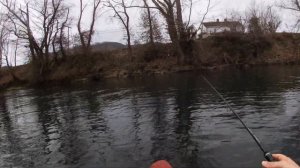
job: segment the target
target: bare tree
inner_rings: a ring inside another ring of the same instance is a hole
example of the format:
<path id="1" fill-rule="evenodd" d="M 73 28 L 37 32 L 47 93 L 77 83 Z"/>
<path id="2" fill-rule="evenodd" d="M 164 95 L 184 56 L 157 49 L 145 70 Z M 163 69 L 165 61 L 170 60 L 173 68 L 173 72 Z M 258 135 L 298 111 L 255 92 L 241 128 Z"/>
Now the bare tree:
<path id="1" fill-rule="evenodd" d="M 205 18 L 208 13 L 210 8 L 211 2 L 212 1 L 208 0 L 208 4 L 206 12 L 204 15 L 202 20 L 198 29 L 197 29 L 195 25 L 191 25 L 190 23 L 191 19 L 193 4 L 193 0 L 189 0 L 189 14 L 187 22 L 183 22 L 182 5 L 182 1 L 180 0 L 152 0 L 155 6 L 160 12 L 165 19 L 166 20 L 168 32 L 174 48 L 177 53 L 177 57 L 178 63 L 189 63 L 191 54 L 192 47 L 191 47 L 193 40 L 196 36 L 197 32 L 203 28 L 202 26 L 201 26 Z"/>
<path id="2" fill-rule="evenodd" d="M 16 36 L 20 39 L 27 42 L 27 46 L 30 50 L 31 54 L 31 60 L 37 64 L 39 68 L 40 75 L 44 74 L 49 69 L 51 46 L 55 33 L 57 23 L 60 22 L 60 19 L 65 17 L 66 13 L 66 8 L 63 3 L 63 0 L 45 0 L 41 1 L 37 0 L 20 2 L 13 0 L 1 0 L 0 2 L 8 11 L 8 17 L 13 26 L 11 30 L 14 34 Z"/>
<path id="3" fill-rule="evenodd" d="M 294 10 L 292 11 L 300 12 L 300 1 L 298 0 L 284 0 L 284 2 L 283 0 L 279 6 L 285 9 Z"/>
<path id="4" fill-rule="evenodd" d="M 159 23 L 159 21 L 156 15 L 157 13 L 153 11 L 151 11 L 149 6 L 147 2 L 147 0 L 144 0 L 144 5 L 145 3 L 146 10 L 142 9 L 143 10 L 141 14 L 140 23 L 140 24 L 143 29 L 142 33 L 141 34 L 141 38 L 144 42 L 149 43 L 153 46 L 155 45 L 155 42 L 161 42 L 163 38 L 162 35 L 161 31 L 161 27 Z"/>
<path id="5" fill-rule="evenodd" d="M 28 40 L 28 45 L 30 49 L 32 58 L 34 60 L 36 60 L 36 55 L 39 50 L 36 48 L 39 48 L 38 42 L 37 42 L 32 33 L 32 29 L 30 24 L 29 9 L 29 5 L 27 2 L 24 6 L 20 6 L 20 8 L 17 8 L 18 5 L 16 1 L 2 0 L 0 3 L 5 7 L 6 7 L 9 12 L 7 16 L 12 24 L 13 24 L 13 28 L 12 30 L 17 37 L 24 40 Z"/>
<path id="6" fill-rule="evenodd" d="M 245 28 L 247 24 L 247 20 L 245 16 L 245 11 L 243 14 L 241 11 L 235 10 L 231 10 L 226 12 L 226 16 L 227 20 L 232 21 L 239 21 L 237 22 L 241 23 Z"/>
<path id="7" fill-rule="evenodd" d="M 12 66 L 11 67 L 9 52 L 10 54 L 10 49 L 11 41 L 9 39 L 10 34 L 8 34 L 8 36 L 6 38 L 2 43 L 2 48 L 1 46 L 2 50 L 1 48 L 2 52 L 2 57 L 1 64 L 3 59 L 4 60 L 7 67 L 11 70 Z"/>
<path id="8" fill-rule="evenodd" d="M 83 4 L 83 0 L 80 0 L 80 13 L 79 18 L 77 23 L 77 27 L 80 40 L 83 50 L 86 55 L 90 52 L 91 43 L 94 32 L 94 29 L 95 23 L 98 17 L 97 16 L 97 15 L 99 11 L 102 0 L 93 0 L 92 16 L 92 20 L 91 22 L 88 30 L 82 30 L 82 20 L 83 14 L 87 6 L 87 4 Z"/>
<path id="9" fill-rule="evenodd" d="M 178 28 L 179 36 L 181 40 L 187 40 L 185 39 L 186 37 L 184 23 L 183 24 L 182 8 L 181 0 L 175 0 L 176 6 L 176 23 Z M 193 6 L 189 7 L 192 8 L 192 7 Z"/>
<path id="10" fill-rule="evenodd" d="M 66 37 L 65 29 L 68 27 L 69 27 L 70 22 L 69 17 L 69 8 L 66 8 L 66 16 L 64 21 L 63 19 L 61 24 L 59 21 L 57 21 L 56 26 L 56 28 L 52 42 L 52 46 L 55 60 L 58 61 L 58 57 L 61 56 L 62 60 L 65 60 L 67 56 L 66 49 L 67 47 L 68 49 L 68 37 Z M 57 49 L 58 47 L 59 52 L 58 54 L 56 47 Z"/>
<path id="11" fill-rule="evenodd" d="M 20 43 L 19 45 L 19 39 L 17 38 L 18 39 L 14 40 L 15 47 L 14 45 L 15 49 L 14 47 L 14 65 L 16 68 L 17 64 L 17 56 Z"/>
<path id="12" fill-rule="evenodd" d="M 185 55 L 183 49 L 180 44 L 181 39 L 180 38 L 180 32 L 178 29 L 176 22 L 175 6 L 177 1 L 177 5 L 179 4 L 178 1 L 170 0 L 163 0 L 165 1 L 157 0 L 152 0 L 152 1 L 156 7 L 165 19 L 166 20 L 168 32 L 174 48 L 177 53 L 177 59 L 178 63 L 183 63 L 185 58 Z M 177 19 L 177 21 L 178 23 L 180 19 Z"/>
<path id="13" fill-rule="evenodd" d="M 191 53 L 190 50 L 191 42 L 195 39 L 198 32 L 203 28 L 202 24 L 208 13 L 211 6 L 211 0 L 207 0 L 208 2 L 207 9 L 200 24 L 199 28 L 195 28 L 196 26 L 190 24 L 192 16 L 192 11 L 194 0 L 183 0 L 185 1 L 177 0 L 150 0 L 155 6 L 145 6 L 131 5 L 130 7 L 146 8 L 153 9 L 157 9 L 165 20 L 167 26 L 167 30 L 175 52 L 177 53 L 177 63 L 184 63 L 188 62 L 186 58 Z M 182 2 L 186 2 L 189 1 L 189 12 L 188 21 L 184 22 L 183 17 L 183 13 Z"/>
<path id="14" fill-rule="evenodd" d="M 250 32 L 257 33 L 261 33 L 265 34 L 270 33 L 275 33 L 279 27 L 281 23 L 280 16 L 274 11 L 272 6 L 264 6 L 262 5 L 258 6 L 255 4 L 253 4 L 246 13 L 246 19 L 248 23 L 248 31 Z"/>
<path id="15" fill-rule="evenodd" d="M 2 60 L 4 59 L 6 58 L 4 58 L 7 52 L 6 51 L 6 47 L 8 43 L 8 38 L 10 33 L 7 27 L 7 19 L 4 14 L 1 13 L 0 16 L 0 68 L 2 65 Z"/>
<path id="16" fill-rule="evenodd" d="M 149 8 L 148 2 L 147 0 L 143 0 L 144 4 L 146 8 L 147 12 L 146 14 L 147 18 L 146 21 L 148 22 L 149 30 L 149 34 L 150 44 L 154 45 L 154 39 L 153 30 L 153 26 L 152 21 L 153 23 L 152 19 L 153 20 L 151 13 L 150 6 Z M 146 17 L 144 17 L 142 16 L 142 18 L 144 22 Z M 144 24 L 144 26 L 142 27 L 148 26 Z"/>
<path id="17" fill-rule="evenodd" d="M 127 40 L 128 52 L 130 57 L 132 58 L 132 51 L 131 40 L 130 23 L 130 17 L 127 10 L 127 6 L 124 0 L 108 0 L 107 3 L 107 7 L 111 8 L 114 12 L 114 17 L 115 17 L 120 21 L 124 28 L 126 32 Z"/>
<path id="18" fill-rule="evenodd" d="M 12 49 L 11 43 L 15 40 L 10 39 L 12 34 L 9 27 L 10 27 L 10 23 L 8 22 L 9 18 L 8 19 L 7 14 L 1 13 L 0 16 L 0 67 L 1 67 L 3 63 L 2 61 L 4 60 L 10 74 L 13 78 L 15 80 L 19 80 L 19 79 L 15 74 L 12 68 L 12 61 L 9 59 L 12 57 L 10 49 Z M 16 41 L 16 46 L 15 51 L 16 53 L 18 44 Z M 16 65 L 16 61 L 15 62 L 15 67 Z M 16 59 L 16 57 L 14 58 Z"/>
<path id="19" fill-rule="evenodd" d="M 281 2 L 278 6 L 283 9 L 285 9 L 293 11 L 299 14 L 300 12 L 300 0 L 281 0 Z M 295 22 L 295 27 L 293 28 L 297 28 L 297 31 L 299 31 L 300 19 L 297 19 L 296 24 Z"/>

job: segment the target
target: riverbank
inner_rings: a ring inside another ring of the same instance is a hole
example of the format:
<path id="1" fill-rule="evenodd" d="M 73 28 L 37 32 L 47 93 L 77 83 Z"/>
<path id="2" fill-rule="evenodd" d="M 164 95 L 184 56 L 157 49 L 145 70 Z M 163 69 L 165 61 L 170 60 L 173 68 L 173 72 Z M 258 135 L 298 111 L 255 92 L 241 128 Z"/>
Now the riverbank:
<path id="1" fill-rule="evenodd" d="M 36 81 L 36 75 L 33 70 L 34 66 L 30 63 L 22 66 L 14 67 L 12 69 L 6 68 L 2 68 L 0 72 L 0 88 L 5 89 L 11 86 L 44 84 L 55 83 L 67 83 L 83 79 L 97 81 L 109 78 L 123 78 L 153 75 L 157 75 L 187 71 L 212 70 L 222 69 L 226 67 L 230 67 L 245 68 L 255 66 L 281 64 L 296 64 L 300 63 L 300 37 L 298 34 L 283 33 L 279 34 L 264 36 L 258 36 L 254 37 L 246 34 L 224 34 L 207 38 L 193 42 L 190 47 L 191 51 L 190 63 L 186 64 L 178 64 L 175 53 L 172 49 L 171 44 L 158 44 L 154 47 L 143 45 L 135 46 L 133 52 L 133 56 L 129 57 L 126 49 L 113 50 L 107 51 L 95 51 L 87 57 L 75 51 L 70 52 L 70 56 L 65 60 L 57 64 L 51 65 L 50 71 L 44 76 L 43 81 Z"/>

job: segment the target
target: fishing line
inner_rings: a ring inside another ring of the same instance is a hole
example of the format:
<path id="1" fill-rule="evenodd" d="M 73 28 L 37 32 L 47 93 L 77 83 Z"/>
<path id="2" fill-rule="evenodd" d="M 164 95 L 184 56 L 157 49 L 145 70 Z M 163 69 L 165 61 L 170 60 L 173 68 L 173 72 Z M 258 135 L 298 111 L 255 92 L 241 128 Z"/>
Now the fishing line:
<path id="1" fill-rule="evenodd" d="M 233 109 L 229 103 L 224 97 L 212 84 L 205 76 L 201 75 L 204 80 L 211 88 L 222 100 L 226 105 L 229 110 L 235 115 L 254 140 L 260 149 L 263 153 L 266 160 L 271 161 L 273 161 L 273 158 L 271 153 L 266 151 L 261 144 L 260 140 L 256 137 L 250 128 L 245 124 L 241 118 Z"/>

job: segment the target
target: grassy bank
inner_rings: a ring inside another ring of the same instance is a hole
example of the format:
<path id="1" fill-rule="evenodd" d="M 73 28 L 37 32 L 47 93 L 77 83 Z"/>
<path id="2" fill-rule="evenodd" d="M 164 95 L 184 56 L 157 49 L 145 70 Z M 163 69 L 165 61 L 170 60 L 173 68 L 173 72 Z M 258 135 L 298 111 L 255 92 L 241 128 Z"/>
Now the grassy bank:
<path id="1" fill-rule="evenodd" d="M 228 66 L 245 67 L 258 65 L 281 64 L 298 64 L 300 61 L 300 35 L 296 34 L 281 33 L 272 35 L 252 36 L 248 34 L 224 34 L 190 42 L 190 60 L 193 60 L 188 64 L 177 64 L 176 55 L 172 48 L 171 44 L 156 44 L 156 46 L 143 45 L 135 46 L 133 52 L 133 56 L 129 57 L 126 49 L 122 49 L 106 51 L 100 51 L 96 49 L 90 55 L 85 56 L 79 52 L 74 51 L 63 61 L 51 65 L 50 70 L 44 77 L 42 83 L 46 84 L 52 83 L 71 82 L 79 79 L 102 80 L 108 78 L 119 78 L 170 73 L 206 69 L 217 69 Z M 12 68 L 13 69 L 2 68 L 0 72 L 0 87 L 3 89 L 17 85 L 32 85 L 41 83 L 36 81 L 36 74 L 34 70 L 34 65 L 28 64 Z M 13 74 L 18 78 L 13 78 Z"/>

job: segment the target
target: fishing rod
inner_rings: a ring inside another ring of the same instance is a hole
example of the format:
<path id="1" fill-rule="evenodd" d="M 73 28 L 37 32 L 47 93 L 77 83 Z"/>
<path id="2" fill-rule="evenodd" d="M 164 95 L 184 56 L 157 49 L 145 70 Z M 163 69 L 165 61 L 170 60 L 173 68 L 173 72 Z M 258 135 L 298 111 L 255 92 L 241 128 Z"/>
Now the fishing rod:
<path id="1" fill-rule="evenodd" d="M 226 105 L 229 110 L 235 115 L 254 140 L 260 149 L 263 153 L 264 154 L 264 158 L 268 161 L 274 161 L 273 157 L 271 152 L 267 152 L 263 147 L 261 144 L 260 140 L 256 137 L 252 131 L 243 121 L 240 116 L 236 113 L 228 102 L 224 97 L 212 84 L 207 78 L 202 75 L 202 77 L 204 80 L 214 91 L 223 101 Z"/>

